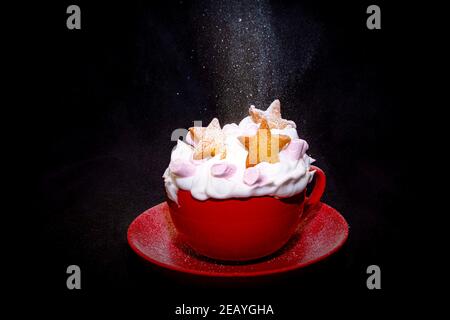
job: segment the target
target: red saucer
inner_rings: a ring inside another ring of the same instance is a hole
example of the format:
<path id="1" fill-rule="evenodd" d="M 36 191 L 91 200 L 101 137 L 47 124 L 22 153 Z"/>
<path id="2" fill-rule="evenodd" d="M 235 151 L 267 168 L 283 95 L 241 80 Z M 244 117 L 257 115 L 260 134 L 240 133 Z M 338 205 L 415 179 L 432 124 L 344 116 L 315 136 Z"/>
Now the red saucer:
<path id="1" fill-rule="evenodd" d="M 348 236 L 348 225 L 344 218 L 334 209 L 322 202 L 305 213 L 305 219 L 295 235 L 282 249 L 268 257 L 249 262 L 220 262 L 198 255 L 178 240 L 176 231 L 172 223 L 166 201 L 147 210 L 136 218 L 129 227 L 127 236 L 129 245 L 139 256 L 152 263 L 172 270 L 199 275 L 219 277 L 243 277 L 265 275 L 283 272 L 304 267 L 324 259 L 341 248 Z"/>

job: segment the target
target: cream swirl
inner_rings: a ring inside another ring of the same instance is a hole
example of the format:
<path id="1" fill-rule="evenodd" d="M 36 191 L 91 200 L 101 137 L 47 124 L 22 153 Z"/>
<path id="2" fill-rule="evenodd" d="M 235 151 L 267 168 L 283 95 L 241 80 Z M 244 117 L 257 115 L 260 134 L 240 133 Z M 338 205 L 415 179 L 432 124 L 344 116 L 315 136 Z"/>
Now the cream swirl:
<path id="1" fill-rule="evenodd" d="M 290 143 L 279 153 L 279 162 L 274 163 L 262 162 L 250 168 L 246 168 L 247 151 L 238 139 L 238 136 L 254 134 L 259 126 L 250 117 L 246 117 L 238 124 L 227 124 L 222 129 L 225 136 L 226 157 L 222 159 L 219 155 L 206 159 L 200 160 L 193 160 L 194 148 L 189 144 L 179 139 L 171 155 L 171 161 L 163 176 L 168 197 L 177 203 L 177 193 L 179 189 L 190 191 L 193 197 L 199 200 L 205 200 L 209 198 L 219 199 L 242 198 L 260 196 L 289 197 L 302 192 L 313 177 L 314 171 L 310 171 L 310 165 L 314 160 L 306 154 L 308 147 L 306 141 L 299 139 L 296 129 L 292 126 L 288 126 L 282 129 L 271 129 L 271 133 L 288 135 L 291 139 Z M 188 141 L 192 141 L 192 137 L 188 137 Z"/>

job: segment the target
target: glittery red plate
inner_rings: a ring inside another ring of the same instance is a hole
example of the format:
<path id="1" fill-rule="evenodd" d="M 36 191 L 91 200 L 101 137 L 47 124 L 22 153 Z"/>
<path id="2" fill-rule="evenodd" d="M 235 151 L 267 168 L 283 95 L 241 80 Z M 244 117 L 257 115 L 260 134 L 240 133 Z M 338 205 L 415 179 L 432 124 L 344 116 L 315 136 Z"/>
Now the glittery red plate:
<path id="1" fill-rule="evenodd" d="M 148 261 L 165 268 L 182 272 L 199 275 L 219 277 L 242 277 L 255 276 L 279 273 L 304 267 L 324 259 L 341 248 L 348 236 L 348 225 L 344 218 L 334 209 L 326 204 L 320 203 L 305 213 L 305 217 L 297 232 L 285 246 L 277 252 L 267 257 L 249 262 L 220 262 L 198 255 L 178 240 L 177 233 L 172 224 L 167 204 L 164 202 L 147 210 L 136 218 L 129 227 L 127 236 L 129 245 L 139 256 Z"/>

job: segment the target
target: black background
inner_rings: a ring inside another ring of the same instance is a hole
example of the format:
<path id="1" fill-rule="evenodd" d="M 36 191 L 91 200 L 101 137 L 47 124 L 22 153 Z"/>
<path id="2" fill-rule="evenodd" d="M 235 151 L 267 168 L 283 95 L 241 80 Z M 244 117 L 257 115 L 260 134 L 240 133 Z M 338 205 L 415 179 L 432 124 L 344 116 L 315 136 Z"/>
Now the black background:
<path id="1" fill-rule="evenodd" d="M 114 302 L 103 305 L 105 309 L 118 309 L 124 301 L 134 301 L 133 310 L 145 309 L 148 318 L 167 318 L 173 314 L 175 306 L 182 304 L 273 304 L 278 318 L 294 319 L 290 314 L 301 315 L 307 308 L 320 314 L 331 311 L 344 316 L 356 303 L 372 310 L 394 304 L 397 296 L 405 293 L 403 239 L 405 235 L 404 218 L 409 214 L 403 202 L 409 186 L 401 168 L 407 168 L 401 157 L 409 146 L 402 124 L 407 121 L 402 96 L 407 58 L 404 53 L 406 37 L 401 8 L 384 2 L 377 2 L 382 11 L 382 30 L 366 29 L 366 8 L 372 2 L 271 2 L 274 22 L 292 24 L 290 38 L 295 40 L 295 21 L 305 14 L 321 26 L 322 34 L 312 63 L 300 78 L 291 83 L 297 89 L 287 98 L 285 117 L 301 124 L 301 134 L 310 144 L 310 153 L 327 175 L 328 183 L 323 200 L 340 211 L 350 224 L 350 236 L 344 248 L 326 261 L 282 276 L 239 281 L 225 281 L 184 276 L 146 265 L 135 256 L 126 243 L 126 229 L 133 219 L 146 209 L 164 201 L 164 190 L 161 176 L 168 164 L 171 148 L 170 135 L 173 129 L 191 126 L 194 119 L 208 122 L 214 117 L 221 118 L 221 107 L 216 105 L 209 74 L 201 69 L 201 61 L 189 57 L 197 39 L 191 15 L 203 4 L 177 1 L 95 4 L 79 0 L 82 13 L 82 30 L 68 30 L 65 26 L 67 2 L 46 6 L 44 27 L 37 37 L 39 57 L 40 104 L 26 110 L 32 120 L 29 128 L 32 133 L 30 151 L 37 156 L 32 166 L 33 190 L 36 196 L 34 216 L 39 222 L 39 250 L 41 295 L 59 303 L 75 303 L 80 308 L 106 297 Z M 65 284 L 67 265 L 78 264 L 82 270 L 82 291 L 68 291 Z M 372 264 L 380 265 L 382 272 L 382 290 L 368 290 L 366 286 L 366 267 Z M 245 114 L 247 106 L 242 106 L 242 115 L 233 120 L 238 122 Z"/>

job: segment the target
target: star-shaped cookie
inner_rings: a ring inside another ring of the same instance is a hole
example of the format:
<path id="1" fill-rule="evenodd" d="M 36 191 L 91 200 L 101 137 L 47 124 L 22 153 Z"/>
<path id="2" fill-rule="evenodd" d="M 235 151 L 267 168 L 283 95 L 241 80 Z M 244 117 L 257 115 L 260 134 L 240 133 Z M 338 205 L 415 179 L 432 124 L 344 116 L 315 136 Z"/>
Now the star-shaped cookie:
<path id="1" fill-rule="evenodd" d="M 219 155 L 222 160 L 226 157 L 225 136 L 222 131 L 220 124 L 217 118 L 214 118 L 207 127 L 193 127 L 189 128 L 189 130 L 194 142 L 194 149 L 193 158 L 196 160 L 205 159 Z"/>
<path id="2" fill-rule="evenodd" d="M 239 136 L 238 139 L 248 151 L 246 162 L 246 167 L 252 167 L 261 162 L 275 163 L 279 161 L 279 152 L 289 143 L 291 139 L 289 136 L 280 134 L 271 134 L 270 128 L 266 119 L 262 117 L 261 123 L 259 128 L 254 136 Z"/>
<path id="3" fill-rule="evenodd" d="M 287 126 L 291 126 L 292 128 L 296 128 L 295 122 L 281 118 L 281 107 L 279 99 L 274 100 L 266 111 L 261 110 L 252 105 L 249 109 L 249 114 L 255 123 L 260 123 L 264 117 L 267 121 L 267 122 L 270 129 L 283 129 L 287 127 Z"/>

